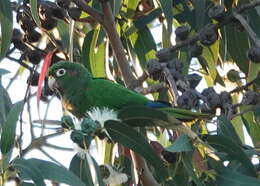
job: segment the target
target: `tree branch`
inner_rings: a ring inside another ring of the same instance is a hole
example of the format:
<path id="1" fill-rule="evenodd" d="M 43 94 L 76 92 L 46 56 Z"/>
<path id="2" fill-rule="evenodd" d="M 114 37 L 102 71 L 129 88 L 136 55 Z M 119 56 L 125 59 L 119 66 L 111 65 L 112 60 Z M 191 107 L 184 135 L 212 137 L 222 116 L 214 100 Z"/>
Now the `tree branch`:
<path id="1" fill-rule="evenodd" d="M 121 40 L 116 30 L 115 22 L 114 20 L 114 16 L 111 10 L 111 8 L 109 2 L 105 1 L 102 1 L 101 4 L 103 10 L 104 16 L 105 17 L 103 21 L 104 21 L 102 26 L 103 26 L 106 31 L 107 35 L 109 39 L 115 56 L 124 80 L 127 87 L 130 87 L 132 83 L 136 81 L 136 79 L 133 74 L 131 70 L 130 66 L 125 54 L 123 45 L 122 44 Z"/>
<path id="2" fill-rule="evenodd" d="M 104 18 L 104 16 L 99 12 L 87 5 L 86 2 L 85 2 L 82 0 L 72 0 L 80 9 L 87 13 L 95 19 L 101 24 L 103 24 Z"/>

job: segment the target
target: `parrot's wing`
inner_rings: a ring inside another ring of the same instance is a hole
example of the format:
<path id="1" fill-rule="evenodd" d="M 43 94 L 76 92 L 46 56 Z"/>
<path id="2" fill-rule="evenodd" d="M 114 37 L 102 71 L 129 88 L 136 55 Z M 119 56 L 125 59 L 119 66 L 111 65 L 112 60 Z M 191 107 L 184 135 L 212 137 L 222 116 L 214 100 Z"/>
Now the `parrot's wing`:
<path id="1" fill-rule="evenodd" d="M 88 86 L 87 90 L 86 91 L 86 95 L 87 99 L 91 101 L 93 106 L 109 107 L 115 109 L 120 109 L 124 107 L 124 106 L 133 105 L 145 105 L 149 100 L 144 96 L 143 95 L 128 89 L 121 85 L 115 83 L 109 80 L 100 78 L 94 78 Z"/>

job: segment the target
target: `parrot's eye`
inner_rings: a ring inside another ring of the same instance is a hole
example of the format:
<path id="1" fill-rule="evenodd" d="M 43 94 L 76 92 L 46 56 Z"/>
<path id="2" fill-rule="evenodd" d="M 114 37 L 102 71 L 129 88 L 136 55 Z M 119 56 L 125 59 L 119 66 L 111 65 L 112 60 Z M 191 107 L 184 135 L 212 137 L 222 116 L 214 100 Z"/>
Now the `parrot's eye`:
<path id="1" fill-rule="evenodd" d="M 65 75 L 66 71 L 66 70 L 62 68 L 58 70 L 57 71 L 56 73 L 57 77 L 61 77 L 61 76 Z"/>

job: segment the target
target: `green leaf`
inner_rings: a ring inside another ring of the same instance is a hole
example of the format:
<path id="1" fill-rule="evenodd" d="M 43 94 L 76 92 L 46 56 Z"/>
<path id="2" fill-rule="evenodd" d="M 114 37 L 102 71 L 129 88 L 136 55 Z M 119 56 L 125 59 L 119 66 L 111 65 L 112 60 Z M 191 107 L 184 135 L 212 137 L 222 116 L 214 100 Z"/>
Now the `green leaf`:
<path id="1" fill-rule="evenodd" d="M 26 160 L 26 164 L 27 163 L 34 165 L 43 177 L 45 179 L 52 180 L 60 183 L 64 183 L 73 186 L 84 186 L 85 184 L 74 174 L 70 171 L 68 170 L 64 167 L 58 166 L 58 165 L 48 161 L 37 159 L 31 158 L 33 159 L 30 159 Z"/>
<path id="2" fill-rule="evenodd" d="M 252 112 L 246 112 L 247 113 L 243 114 L 243 117 L 241 117 L 245 120 L 243 120 L 245 125 L 245 127 L 246 125 L 248 130 L 249 128 L 249 132 L 250 136 L 252 139 L 254 145 L 258 145 L 260 142 L 260 137 L 259 133 L 260 129 L 260 122 L 254 119 L 254 113 Z M 250 109 L 251 106 L 242 106 L 244 107 L 239 107 L 241 108 L 241 112 L 243 112 L 245 110 Z M 244 122 L 246 121 L 247 123 Z"/>
<path id="3" fill-rule="evenodd" d="M 160 8 L 156 8 L 158 9 L 155 9 L 148 14 L 141 17 L 135 21 L 133 23 L 130 27 L 126 29 L 125 33 L 124 33 L 126 37 L 128 37 L 135 32 L 138 32 L 136 31 L 141 30 L 147 26 L 147 24 L 151 23 L 152 21 L 161 15 L 162 11 Z"/>
<path id="4" fill-rule="evenodd" d="M 2 69 L 1 67 L 0 72 L 0 78 L 3 74 L 4 75 L 8 73 L 9 73 L 11 72 L 5 69 Z"/>
<path id="5" fill-rule="evenodd" d="M 87 185 L 93 185 L 92 177 L 91 174 L 89 165 L 87 160 L 86 159 L 82 159 L 77 155 L 75 155 L 71 161 L 69 168 L 69 170 L 73 172 L 76 175 Z"/>
<path id="6" fill-rule="evenodd" d="M 113 140 L 138 153 L 139 154 L 149 163 L 154 167 L 156 174 L 158 177 L 160 181 L 162 181 L 169 176 L 163 162 L 154 151 L 146 140 L 143 135 L 142 135 L 132 128 L 122 122 L 110 120 L 105 122 L 105 128 L 112 139 Z"/>
<path id="7" fill-rule="evenodd" d="M 0 16 L 1 32 L 0 53 L 0 61 L 5 57 L 6 53 L 8 50 L 11 42 L 13 25 L 13 19 L 11 5 L 11 1 L 9 0 L 1 0 L 0 3 Z"/>
<path id="8" fill-rule="evenodd" d="M 82 50 L 82 56 L 81 63 L 85 65 L 93 75 L 95 77 L 106 77 L 105 68 L 105 43 L 103 42 L 98 44 L 99 37 L 104 37 L 104 35 L 100 31 L 101 27 L 99 25 L 96 29 L 91 31 L 86 34 L 83 45 Z"/>
<path id="9" fill-rule="evenodd" d="M 141 0 L 126 0 L 128 1 L 127 4 L 127 15 L 130 17 L 134 16 L 139 2 Z"/>
<path id="10" fill-rule="evenodd" d="M 36 0 L 30 0 L 30 7 L 32 8 L 30 8 L 32 16 L 36 24 L 39 28 L 41 28 L 40 17 L 39 19 L 38 8 L 38 1 Z"/>
<path id="11" fill-rule="evenodd" d="M 186 170 L 196 184 L 198 186 L 202 186 L 205 184 L 202 184 L 198 177 L 196 175 L 194 171 L 194 169 L 192 163 L 192 152 L 185 152 L 187 153 L 183 153 L 183 154 L 182 158 L 183 157 L 182 161 Z"/>
<path id="12" fill-rule="evenodd" d="M 133 48 L 136 53 L 141 66 L 143 67 L 141 68 L 145 68 L 146 64 L 147 61 L 156 57 L 156 44 L 150 30 L 146 27 L 129 36 L 129 39 Z"/>
<path id="13" fill-rule="evenodd" d="M 15 142 L 16 126 L 17 121 L 20 113 L 23 107 L 23 101 L 20 101 L 13 105 L 7 116 L 6 120 L 3 127 L 3 130 L 1 135 L 0 146 L 2 154 L 7 154 L 12 148 Z"/>
<path id="14" fill-rule="evenodd" d="M 67 48 L 68 49 L 70 45 L 69 46 L 70 41 L 69 26 L 68 24 L 63 21 L 59 20 L 58 19 L 58 23 L 57 28 L 59 32 L 60 37 L 62 42 L 63 45 L 64 43 L 64 48 Z"/>
<path id="15" fill-rule="evenodd" d="M 1 128 L 6 120 L 7 114 L 10 110 L 12 106 L 12 103 L 8 93 L 2 85 L 0 83 L 0 126 Z"/>
<path id="16" fill-rule="evenodd" d="M 204 25 L 206 14 L 206 1 L 204 0 L 198 0 L 200 1 L 195 1 L 193 2 L 195 11 L 196 21 L 196 30 L 200 30 Z"/>
<path id="17" fill-rule="evenodd" d="M 256 171 L 250 160 L 247 156 L 246 154 L 239 145 L 229 138 L 225 136 L 216 135 L 212 135 L 207 137 L 207 141 L 212 147 L 216 149 L 220 152 L 224 152 L 228 154 L 228 159 L 231 160 L 236 160 L 241 163 L 245 173 L 249 176 L 257 177 L 256 176 Z"/>
<path id="18" fill-rule="evenodd" d="M 126 107 L 119 111 L 118 116 L 122 121 L 129 125 L 133 127 L 137 127 L 137 126 L 141 127 L 150 126 L 154 126 L 169 127 L 173 125 L 174 124 L 180 124 L 181 122 L 174 118 L 169 116 L 168 114 L 161 111 L 160 110 L 138 105 L 139 106 L 132 106 Z"/>
<path id="19" fill-rule="evenodd" d="M 169 33 L 169 35 L 172 31 L 172 25 L 173 15 L 172 8 L 173 0 L 161 0 L 158 2 L 160 2 L 162 10 L 165 16 L 167 23 L 167 29 Z"/>
<path id="20" fill-rule="evenodd" d="M 224 26 L 221 30 L 221 34 L 223 38 L 222 41 L 226 42 L 225 46 L 227 47 L 227 50 L 231 57 L 238 66 L 242 72 L 243 71 L 246 74 L 248 74 L 249 66 L 249 61 L 246 55 L 248 47 L 249 49 L 248 41 L 248 37 L 246 32 L 240 32 L 235 29 L 233 25 L 226 25 L 228 26 Z"/>
<path id="21" fill-rule="evenodd" d="M 214 82 L 217 76 L 216 64 L 218 59 L 219 49 L 219 40 L 217 40 L 214 44 L 209 47 L 203 47 L 203 53 L 202 55 L 205 59 L 207 63 L 209 74 L 209 76 L 205 76 L 206 80 L 207 80 L 208 86 L 213 86 L 214 84 Z"/>
<path id="22" fill-rule="evenodd" d="M 22 178 L 26 179 L 30 179 L 38 186 L 45 186 L 44 179 L 42 175 L 41 174 L 40 170 L 31 162 L 27 160 L 23 159 L 16 159 L 13 163 L 14 168 L 16 169 Z"/>
<path id="23" fill-rule="evenodd" d="M 166 148 L 168 151 L 173 152 L 183 152 L 192 151 L 193 149 L 192 145 L 190 141 L 190 138 L 186 135 L 182 135 L 180 136 L 179 136 L 173 144 Z"/>
<path id="24" fill-rule="evenodd" d="M 218 173 L 216 179 L 216 183 L 217 185 L 230 186 L 250 186 L 248 185 L 253 186 L 259 186 L 260 184 L 260 180 L 255 178 L 244 175 L 236 172 L 230 169 L 225 167 L 220 167 L 222 168 L 217 168 Z"/>
<path id="25" fill-rule="evenodd" d="M 242 145 L 242 143 L 233 126 L 231 122 L 224 117 L 223 116 L 219 116 L 221 117 L 218 117 L 217 126 L 217 133 L 218 135 L 222 135 L 231 139 L 235 143 L 240 144 L 238 145 Z"/>

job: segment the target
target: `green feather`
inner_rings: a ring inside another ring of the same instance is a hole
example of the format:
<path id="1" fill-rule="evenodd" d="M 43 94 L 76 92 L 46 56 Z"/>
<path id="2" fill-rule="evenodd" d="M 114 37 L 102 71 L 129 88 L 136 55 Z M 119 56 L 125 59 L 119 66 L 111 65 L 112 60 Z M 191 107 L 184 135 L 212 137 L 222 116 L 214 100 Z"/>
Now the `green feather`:
<path id="1" fill-rule="evenodd" d="M 146 97 L 142 95 L 128 89 L 107 79 L 95 78 L 92 77 L 88 70 L 79 64 L 68 62 L 63 61 L 53 65 L 49 70 L 48 75 L 54 77 L 56 81 L 56 90 L 62 98 L 62 102 L 65 108 L 71 112 L 75 116 L 80 118 L 85 116 L 85 113 L 95 107 L 107 107 L 111 109 L 117 110 L 122 108 L 125 106 L 141 104 L 142 105 L 149 101 Z M 60 76 L 58 75 L 58 71 L 63 68 L 66 72 L 64 75 Z"/>

